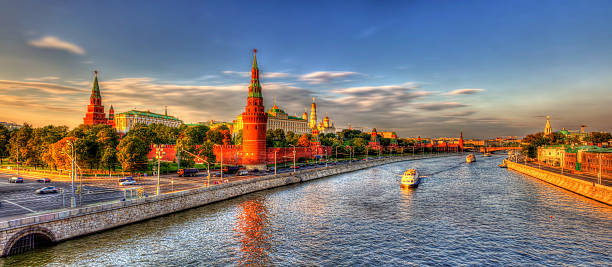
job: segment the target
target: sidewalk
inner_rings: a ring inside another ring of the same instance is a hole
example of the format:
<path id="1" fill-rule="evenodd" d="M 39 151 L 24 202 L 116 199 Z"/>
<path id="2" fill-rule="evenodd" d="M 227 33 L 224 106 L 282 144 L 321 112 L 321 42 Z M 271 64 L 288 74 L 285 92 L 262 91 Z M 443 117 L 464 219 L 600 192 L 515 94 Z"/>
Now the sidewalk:
<path id="1" fill-rule="evenodd" d="M 563 169 L 563 170 L 559 167 L 555 167 L 543 164 L 543 163 L 538 164 L 537 162 L 527 162 L 526 164 L 523 162 L 515 162 L 520 164 L 524 164 L 528 166 L 560 174 L 573 178 L 580 179 L 585 181 L 594 183 L 599 184 L 598 176 L 588 173 L 578 173 L 574 170 L 569 169 Z M 612 177 L 608 177 L 602 176 L 601 180 L 601 184 L 607 186 L 612 186 Z"/>

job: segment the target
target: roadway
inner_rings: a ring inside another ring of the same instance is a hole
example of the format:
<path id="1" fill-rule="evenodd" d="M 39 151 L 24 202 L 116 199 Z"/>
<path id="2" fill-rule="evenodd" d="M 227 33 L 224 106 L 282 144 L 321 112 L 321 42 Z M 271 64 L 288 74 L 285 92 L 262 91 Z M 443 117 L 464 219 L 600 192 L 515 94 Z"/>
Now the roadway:
<path id="1" fill-rule="evenodd" d="M 42 177 L 38 175 L 21 175 L 24 179 L 24 183 L 9 183 L 8 178 L 16 176 L 15 174 L 0 173 L 0 220 L 22 217 L 27 214 L 60 209 L 70 207 L 71 199 L 71 181 L 59 181 L 52 178 L 50 183 L 42 183 L 35 181 Z M 155 195 L 157 190 L 157 176 L 140 177 L 134 177 L 136 184 L 128 186 L 120 186 L 118 178 L 87 178 L 82 181 L 82 194 L 76 194 L 75 202 L 79 205 L 83 205 L 103 202 L 116 201 L 129 197 L 131 191 L 133 197 L 137 197 L 138 189 L 143 189 L 144 195 Z M 181 191 L 206 186 L 208 181 L 205 169 L 193 177 L 180 177 L 176 174 L 160 175 L 160 190 L 162 194 L 174 191 Z M 212 172 L 209 180 L 211 185 L 253 178 L 255 177 L 274 174 L 274 170 L 268 171 L 251 172 L 247 175 L 239 176 L 232 174 L 224 174 L 222 179 L 218 171 Z M 34 191 L 47 186 L 55 186 L 64 193 L 47 194 L 39 195 Z M 325 167 L 325 163 L 319 164 L 298 164 L 300 170 Z M 277 173 L 293 172 L 292 167 L 279 167 Z M 344 161 L 336 164 L 347 164 L 352 161 Z M 75 181 L 75 188 L 79 185 L 79 181 Z M 328 163 L 334 166 L 336 163 Z"/>

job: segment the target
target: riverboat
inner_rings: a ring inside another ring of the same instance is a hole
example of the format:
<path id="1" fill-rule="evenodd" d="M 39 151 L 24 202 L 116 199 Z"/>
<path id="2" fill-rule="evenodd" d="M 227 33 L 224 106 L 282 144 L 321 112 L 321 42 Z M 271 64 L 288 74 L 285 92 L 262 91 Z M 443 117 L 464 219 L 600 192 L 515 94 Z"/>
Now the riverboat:
<path id="1" fill-rule="evenodd" d="M 507 168 L 507 164 L 505 159 L 501 164 L 498 165 L 498 167 L 503 168 Z"/>
<path id="2" fill-rule="evenodd" d="M 476 161 L 476 159 L 474 155 L 475 154 L 468 154 L 466 157 L 466 162 L 469 163 Z"/>
<path id="3" fill-rule="evenodd" d="M 420 183 L 420 178 L 417 170 L 413 169 L 407 169 L 402 176 L 401 183 L 401 187 L 404 188 L 417 188 Z"/>
<path id="4" fill-rule="evenodd" d="M 486 157 L 490 157 L 491 155 L 491 153 L 487 152 L 485 152 L 483 156 Z"/>

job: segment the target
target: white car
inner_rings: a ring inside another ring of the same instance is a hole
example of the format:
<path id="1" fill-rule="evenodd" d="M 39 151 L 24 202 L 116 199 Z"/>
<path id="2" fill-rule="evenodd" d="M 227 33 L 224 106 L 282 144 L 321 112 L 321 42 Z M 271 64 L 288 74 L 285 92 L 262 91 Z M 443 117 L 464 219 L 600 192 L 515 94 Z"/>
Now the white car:
<path id="1" fill-rule="evenodd" d="M 136 181 L 132 180 L 125 180 L 127 181 L 120 182 L 119 185 L 121 186 L 132 185 L 136 184 Z"/>
<path id="2" fill-rule="evenodd" d="M 239 174 L 236 175 L 241 176 L 248 175 L 248 171 L 244 170 L 237 173 Z"/>

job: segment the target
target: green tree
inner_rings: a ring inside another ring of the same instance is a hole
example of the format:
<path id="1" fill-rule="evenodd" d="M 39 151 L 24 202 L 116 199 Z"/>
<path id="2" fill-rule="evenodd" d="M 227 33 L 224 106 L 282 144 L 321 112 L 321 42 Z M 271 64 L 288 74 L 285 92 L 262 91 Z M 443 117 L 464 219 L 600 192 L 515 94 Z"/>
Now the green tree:
<path id="1" fill-rule="evenodd" d="M 586 141 L 595 144 L 603 143 L 605 142 L 610 142 L 608 141 L 612 140 L 612 134 L 605 132 L 592 132 L 590 135 L 585 138 Z"/>
<path id="2" fill-rule="evenodd" d="M 242 145 L 243 132 L 242 128 L 241 131 L 240 129 L 236 135 L 235 134 L 234 140 L 234 144 L 237 145 Z"/>
<path id="3" fill-rule="evenodd" d="M 366 149 L 367 143 L 366 139 L 359 137 L 354 139 L 353 140 L 352 145 L 354 149 L 356 154 L 364 154 Z"/>
<path id="4" fill-rule="evenodd" d="M 9 141 L 10 151 L 10 159 L 16 162 L 19 158 L 20 164 L 27 163 L 35 152 L 36 151 L 31 151 L 31 147 L 28 147 L 28 141 L 32 138 L 33 132 L 32 128 L 29 124 L 25 124 L 22 128 L 11 132 L 11 136 Z"/>
<path id="5" fill-rule="evenodd" d="M 132 174 L 138 170 L 146 169 L 147 163 L 147 155 L 149 151 L 149 146 L 140 138 L 136 136 L 131 136 L 127 135 L 119 142 L 118 149 L 117 158 L 121 165 L 124 171 L 128 171 Z"/>
<path id="6" fill-rule="evenodd" d="M 108 169 L 109 173 L 109 175 L 118 161 L 117 156 L 117 149 L 114 147 L 109 146 L 104 149 L 101 160 L 101 163 L 104 168 Z"/>
<path id="7" fill-rule="evenodd" d="M 0 126 L 0 165 L 3 164 L 3 158 L 9 154 L 9 148 L 10 132 L 5 126 L 1 125 Z"/>

